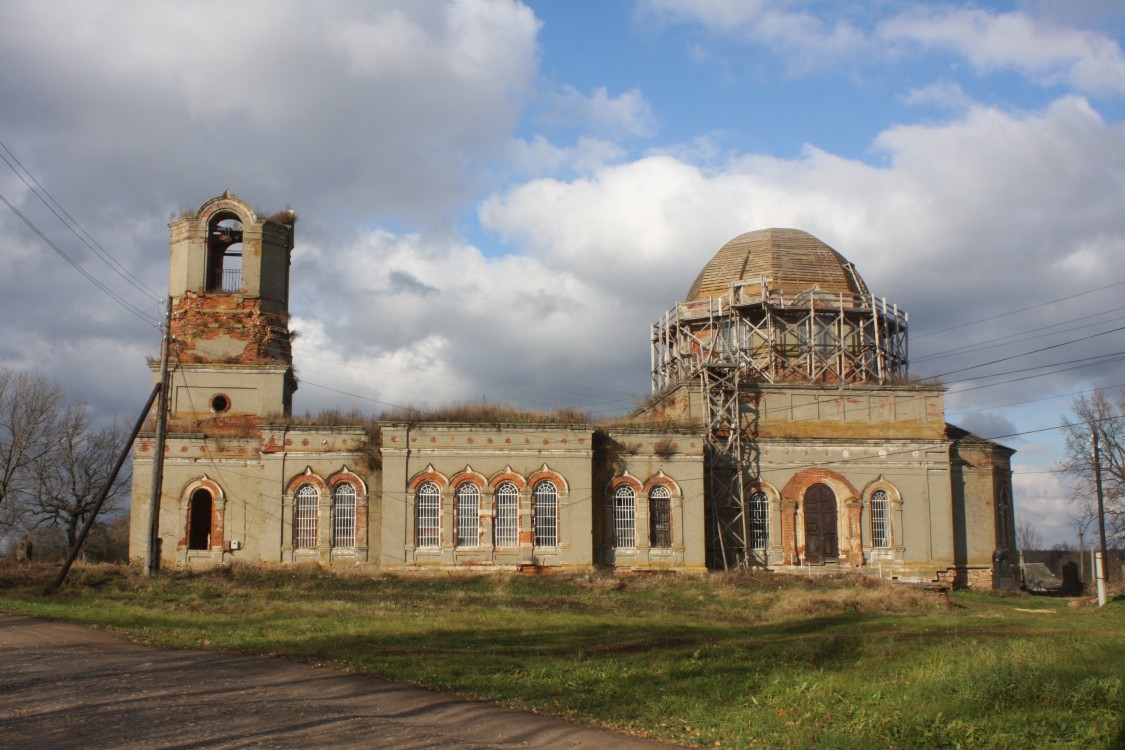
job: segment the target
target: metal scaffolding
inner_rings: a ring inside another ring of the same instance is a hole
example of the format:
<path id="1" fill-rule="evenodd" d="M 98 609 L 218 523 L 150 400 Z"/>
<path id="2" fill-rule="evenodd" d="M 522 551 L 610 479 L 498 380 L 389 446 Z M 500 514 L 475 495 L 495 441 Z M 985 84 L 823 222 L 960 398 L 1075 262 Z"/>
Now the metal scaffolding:
<path id="1" fill-rule="evenodd" d="M 753 548 L 746 488 L 758 480 L 757 446 L 747 431 L 753 406 L 743 398 L 744 386 L 758 383 L 881 384 L 904 381 L 908 373 L 907 313 L 869 294 L 824 293 L 816 286 L 796 294 L 771 288 L 770 278 L 734 283 L 723 296 L 676 304 L 651 329 L 652 386 L 654 395 L 677 383 L 700 380 L 706 431 L 708 544 L 709 566 L 724 569 L 766 564 Z"/>

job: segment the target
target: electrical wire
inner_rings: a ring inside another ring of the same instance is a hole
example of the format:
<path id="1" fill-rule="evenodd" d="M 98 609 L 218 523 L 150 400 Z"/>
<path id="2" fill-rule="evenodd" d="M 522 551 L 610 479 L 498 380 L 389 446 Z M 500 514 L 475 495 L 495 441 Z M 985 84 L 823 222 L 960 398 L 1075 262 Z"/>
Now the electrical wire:
<path id="1" fill-rule="evenodd" d="M 997 359 L 937 374 L 932 377 L 941 377 L 987 366 L 1059 348 L 1113 333 L 1125 330 L 1125 326 L 1116 328 L 1079 338 Z"/>
<path id="2" fill-rule="evenodd" d="M 962 346 L 944 350 L 921 356 L 911 356 L 911 365 L 938 358 L 942 358 L 957 354 L 967 354 L 981 349 L 1008 345 L 1067 333 L 1120 320 L 1125 320 L 1125 316 L 1120 316 L 1113 318 L 1055 331 L 1048 330 L 1082 320 L 1099 317 L 1114 312 L 1125 310 L 1124 306 L 1098 313 L 1073 319 L 1066 321 L 1025 331 L 984 340 Z"/>
<path id="3" fill-rule="evenodd" d="M 921 338 L 993 320 L 1036 309 L 1090 294 L 1125 285 L 1125 281 L 1119 281 L 1114 283 L 1033 305 L 980 319 L 919 334 L 914 334 L 915 339 Z"/>
<path id="4" fill-rule="evenodd" d="M 0 157 L 37 198 L 84 244 L 102 260 L 108 267 L 136 289 L 158 303 L 162 301 L 159 295 L 133 274 L 106 250 L 67 212 L 18 159 L 4 143 L 0 140 L 0 149 L 7 153 L 7 158 L 0 152 Z M 12 161 L 20 167 L 18 171 Z"/>
<path id="5" fill-rule="evenodd" d="M 0 200 L 40 238 L 45 243 L 88 280 L 123 308 L 141 320 L 158 328 L 161 324 L 151 319 L 141 310 L 125 300 L 98 280 L 50 239 L 29 219 L 16 208 L 4 195 L 0 193 Z"/>

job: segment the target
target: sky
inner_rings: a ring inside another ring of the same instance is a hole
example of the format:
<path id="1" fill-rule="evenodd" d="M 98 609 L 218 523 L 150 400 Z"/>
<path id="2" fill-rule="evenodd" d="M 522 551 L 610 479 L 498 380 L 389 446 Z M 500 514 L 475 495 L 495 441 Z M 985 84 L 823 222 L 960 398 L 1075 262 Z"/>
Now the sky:
<path id="1" fill-rule="evenodd" d="M 168 277 L 168 220 L 228 190 L 265 212 L 291 207 L 298 215 L 290 304 L 299 379 L 295 412 L 334 408 L 372 412 L 480 399 L 529 407 L 573 406 L 599 417 L 625 413 L 649 394 L 649 326 L 686 293 L 696 274 L 727 240 L 754 228 L 793 227 L 810 232 L 852 260 L 871 289 L 910 314 L 911 375 L 945 383 L 948 420 L 1015 448 L 1015 508 L 1050 544 L 1075 540 L 1071 489 L 1055 469 L 1063 454 L 1059 422 L 1078 393 L 1125 385 L 1125 7 L 1115 0 L 952 3 L 737 0 L 410 0 L 185 2 L 0 0 L 0 298 L 0 366 L 52 376 L 99 419 L 133 422 L 149 391 Z"/>

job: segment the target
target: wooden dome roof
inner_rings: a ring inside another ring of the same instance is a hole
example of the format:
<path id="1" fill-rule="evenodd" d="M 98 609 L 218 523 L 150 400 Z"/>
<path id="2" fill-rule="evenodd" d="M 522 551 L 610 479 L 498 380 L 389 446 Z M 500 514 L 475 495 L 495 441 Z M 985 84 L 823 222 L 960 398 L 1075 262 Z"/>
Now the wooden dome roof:
<path id="1" fill-rule="evenodd" d="M 727 293 L 732 284 L 741 281 L 756 283 L 761 280 L 770 292 L 776 291 L 787 295 L 806 291 L 816 286 L 823 292 L 868 295 L 867 287 L 850 262 L 832 248 L 815 237 L 801 230 L 781 228 L 770 228 L 742 234 L 726 243 L 702 270 L 690 288 L 686 301 L 690 302 L 721 296 Z"/>

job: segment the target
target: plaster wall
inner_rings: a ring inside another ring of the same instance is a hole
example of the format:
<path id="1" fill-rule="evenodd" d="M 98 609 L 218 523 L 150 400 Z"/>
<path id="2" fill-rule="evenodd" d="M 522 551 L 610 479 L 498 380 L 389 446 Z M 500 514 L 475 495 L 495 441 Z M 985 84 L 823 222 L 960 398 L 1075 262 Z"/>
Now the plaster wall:
<path id="1" fill-rule="evenodd" d="M 600 563 L 621 568 L 705 570 L 705 536 L 703 438 L 698 432 L 657 432 L 641 430 L 614 430 L 603 437 L 597 453 L 601 463 L 595 473 L 594 487 L 602 493 L 601 512 L 594 515 L 594 531 L 601 554 Z M 613 493 L 615 484 L 627 479 L 636 493 L 635 545 L 631 547 L 616 547 L 613 530 Z M 657 483 L 671 490 L 671 547 L 655 547 L 652 543 L 648 494 Z"/>
<path id="2" fill-rule="evenodd" d="M 440 565 L 522 565 L 587 568 L 593 563 L 593 500 L 591 484 L 593 448 L 593 431 L 582 426 L 533 425 L 383 424 L 382 429 L 383 489 L 381 506 L 382 538 L 381 564 L 390 567 Z M 491 522 L 494 511 L 493 485 L 504 476 L 512 476 L 521 490 L 519 518 L 519 547 L 502 549 L 491 546 Z M 453 502 L 456 483 L 470 477 L 481 487 L 481 526 L 483 537 L 477 547 L 455 546 Z M 554 547 L 534 547 L 531 494 L 538 477 L 553 479 L 558 487 L 558 544 Z M 419 484 L 429 478 L 441 488 L 441 533 L 438 547 L 417 547 L 415 536 L 415 492 Z"/>
<path id="3" fill-rule="evenodd" d="M 362 544 L 342 551 L 331 548 L 331 504 L 329 492 L 321 491 L 320 544 L 318 549 L 294 554 L 292 539 L 292 495 L 286 490 L 295 478 L 307 474 L 325 480 L 344 470 L 351 470 L 368 487 L 364 431 L 357 428 L 302 428 L 263 426 L 262 434 L 248 434 L 241 437 L 173 434 L 167 439 L 159 530 L 162 563 L 191 565 L 223 563 L 299 561 L 303 554 L 310 561 L 334 562 L 345 559 L 360 563 L 366 562 L 370 523 L 364 511 Z M 130 558 L 139 559 L 146 557 L 154 446 L 151 435 L 139 437 L 134 450 L 133 497 L 130 532 Z M 208 489 L 214 500 L 209 544 L 206 549 L 189 549 L 189 503 L 194 490 Z M 366 509 L 369 498 L 360 487 L 360 505 Z"/>

